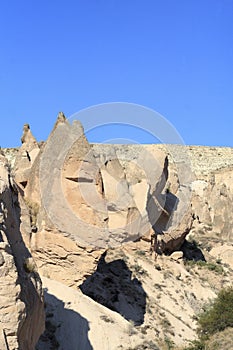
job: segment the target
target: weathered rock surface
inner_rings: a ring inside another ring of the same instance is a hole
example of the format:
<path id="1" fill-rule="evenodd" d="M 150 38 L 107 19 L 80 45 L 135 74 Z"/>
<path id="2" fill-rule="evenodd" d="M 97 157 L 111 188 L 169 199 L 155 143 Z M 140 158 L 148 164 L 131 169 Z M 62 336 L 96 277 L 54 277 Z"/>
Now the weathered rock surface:
<path id="1" fill-rule="evenodd" d="M 193 227 L 193 233 L 196 234 L 223 240 L 229 242 L 233 243 L 233 227 L 232 223 L 233 217 L 232 208 L 231 204 L 233 200 L 233 167 L 231 168 L 223 168 L 209 173 L 209 174 L 200 176 L 200 180 L 195 181 L 193 184 L 193 198 L 192 203 L 193 211 L 195 214 L 195 219 Z"/>
<path id="2" fill-rule="evenodd" d="M 29 124 L 25 124 L 23 130 L 23 135 L 21 139 L 22 145 L 19 150 L 16 156 L 16 158 L 14 164 L 14 172 L 15 180 L 18 184 L 19 185 L 23 187 L 23 188 L 26 187 L 30 172 L 31 167 L 35 160 L 38 154 L 40 149 L 38 144 L 31 132 Z"/>
<path id="3" fill-rule="evenodd" d="M 32 162 L 29 175 L 25 180 L 25 185 L 23 191 L 30 215 L 31 229 L 24 224 L 22 230 L 25 239 L 30 238 L 31 251 L 37 262 L 40 272 L 69 285 L 74 285 L 82 281 L 85 275 L 90 274 L 94 271 L 99 258 L 105 249 L 138 239 L 143 236 L 149 237 L 154 230 L 161 231 L 157 224 L 162 213 L 169 219 L 173 210 L 172 205 L 169 214 L 164 208 L 166 197 L 165 191 L 168 175 L 168 162 L 166 152 L 157 149 L 152 156 L 150 152 L 144 152 L 142 148 L 138 150 L 138 154 L 132 159 L 125 157 L 125 151 L 117 154 L 113 146 L 100 151 L 97 146 L 91 147 L 85 137 L 82 126 L 78 123 L 71 125 L 66 120 L 63 114 L 59 114 L 58 119 L 50 136 L 39 152 L 36 159 Z M 61 257 L 64 270 L 60 269 Z M 77 271 L 77 266 L 82 266 L 81 270 Z M 186 235 L 182 233 L 181 242 Z M 17 170 L 17 161 L 14 169 Z"/>
<path id="4" fill-rule="evenodd" d="M 69 124 L 63 113 L 60 113 L 53 130 L 46 143 L 40 149 L 27 124 L 24 129 L 23 143 L 16 157 L 14 168 L 16 181 L 22 189 L 26 203 L 21 203 L 24 219 L 21 225 L 22 234 L 37 262 L 40 272 L 71 286 L 81 283 L 84 275 L 90 275 L 96 267 L 98 260 L 105 249 L 142 238 L 149 242 L 154 235 L 154 247 L 157 252 L 169 254 L 180 249 L 188 233 L 216 236 L 232 241 L 232 214 L 228 201 L 232 199 L 232 169 L 229 164 L 232 154 L 229 150 L 211 148 L 205 157 L 212 156 L 212 161 L 206 165 L 203 155 L 207 152 L 207 148 L 190 147 L 170 145 L 89 145 L 80 123 Z M 226 161 L 219 162 L 215 159 L 221 156 L 222 152 L 226 155 Z M 60 265 L 61 263 L 65 272 L 61 272 Z M 83 267 L 77 272 L 77 265 Z M 29 152 L 35 152 L 35 157 Z"/>
<path id="5" fill-rule="evenodd" d="M 109 322 L 112 330 L 116 321 L 120 327 L 122 340 L 126 322 L 131 320 L 129 335 L 136 334 L 132 345 L 143 344 L 145 333 L 148 347 L 154 348 L 158 338 L 163 339 L 168 335 L 177 344 L 182 344 L 185 339 L 194 339 L 196 325 L 193 318 L 201 309 L 205 301 L 215 296 L 217 291 L 223 286 L 231 284 L 233 263 L 233 214 L 232 210 L 233 190 L 233 149 L 229 148 L 165 145 L 89 145 L 79 121 L 71 125 L 61 112 L 46 143 L 38 145 L 30 130 L 29 126 L 25 124 L 21 147 L 17 150 L 3 150 L 1 171 L 1 194 L 0 291 L 3 306 L 0 310 L 0 348 L 21 349 L 33 349 L 44 325 L 41 283 L 38 273 L 55 281 L 54 285 L 80 289 L 99 304 L 97 309 L 107 312 L 101 323 L 107 333 Z M 54 312 L 59 319 L 60 331 L 50 325 L 53 335 L 45 333 L 37 346 L 38 349 L 46 349 L 56 344 L 55 332 L 61 342 L 74 319 L 77 326 L 85 324 L 86 334 L 80 336 L 78 343 L 91 349 L 91 344 L 95 344 L 95 349 L 121 349 L 121 347 L 109 347 L 109 339 L 94 340 L 95 328 L 100 322 L 87 312 L 85 318 L 75 315 L 80 305 L 73 304 L 74 314 L 72 310 L 62 326 L 59 312 Z M 158 255 L 156 265 L 150 253 L 151 242 Z M 88 337 L 88 324 L 86 316 L 91 323 L 91 343 Z M 72 327 L 72 345 L 76 340 L 76 330 Z M 10 170 L 13 174 L 15 183 L 7 178 Z M 107 308 L 120 314 L 115 319 L 113 311 L 108 314 Z M 194 266 L 196 260 L 202 260 L 202 265 Z M 137 330 L 132 330 L 132 321 L 138 326 Z M 62 305 L 62 314 L 67 315 L 67 310 Z M 56 305 L 60 305 L 59 300 L 53 300 Z M 190 266 L 185 260 L 193 260 Z M 89 300 L 76 296 L 77 300 Z M 49 303 L 53 297 L 47 296 Z M 205 264 L 210 259 L 211 265 Z M 125 318 L 122 323 L 119 317 Z"/>
<path id="6" fill-rule="evenodd" d="M 25 263 L 30 256 L 29 250 L 27 248 L 20 232 L 20 222 L 21 218 L 20 209 L 18 198 L 20 194 L 15 186 L 9 177 L 8 163 L 4 157 L 0 154 L 0 297 L 1 301 L 0 314 L 0 349 L 12 350 L 21 349 L 30 350 L 34 348 L 37 341 L 44 328 L 44 314 L 43 297 L 41 281 L 35 265 L 32 270 L 26 270 Z"/>
<path id="7" fill-rule="evenodd" d="M 177 192 L 180 186 L 180 177 L 181 173 L 185 175 L 186 180 L 191 188 L 191 195 L 186 196 L 187 200 L 180 203 L 186 203 L 186 214 L 190 209 L 193 217 L 190 231 L 195 237 L 209 238 L 227 242 L 232 244 L 233 238 L 233 215 L 232 208 L 233 184 L 232 180 L 233 174 L 233 148 L 193 146 L 178 146 L 172 145 L 168 147 L 165 145 L 158 145 L 157 147 L 170 150 L 169 157 L 169 175 L 168 179 L 170 196 L 174 194 L 178 197 Z M 177 168 L 185 162 L 187 162 L 185 172 L 180 168 L 177 173 Z M 145 148 L 153 152 L 154 145 L 146 145 Z M 185 228 L 189 226 L 183 222 Z M 175 211 L 180 215 L 180 210 Z M 190 178 L 187 172 L 191 174 Z"/>

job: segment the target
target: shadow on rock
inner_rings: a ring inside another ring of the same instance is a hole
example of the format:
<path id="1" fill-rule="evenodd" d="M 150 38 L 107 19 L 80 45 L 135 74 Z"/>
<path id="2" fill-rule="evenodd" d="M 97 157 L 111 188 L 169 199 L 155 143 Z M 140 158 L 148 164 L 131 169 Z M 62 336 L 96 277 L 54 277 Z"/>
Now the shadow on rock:
<path id="1" fill-rule="evenodd" d="M 132 278 L 132 273 L 129 269 L 124 260 L 120 259 L 107 263 L 105 260 L 106 252 L 101 257 L 98 263 L 97 271 L 89 277 L 79 286 L 82 292 L 97 302 L 112 310 L 117 312 L 127 320 L 132 320 L 137 325 L 143 324 L 144 320 L 144 316 L 146 309 L 146 294 L 140 281 L 136 278 Z"/>
<path id="2" fill-rule="evenodd" d="M 66 308 L 64 302 L 54 296 L 50 294 L 45 290 L 44 292 L 46 309 L 46 327 L 45 331 L 41 336 L 36 346 L 36 350 L 55 350 L 59 349 L 66 350 L 93 350 L 93 347 L 92 347 L 88 337 L 89 325 L 88 321 L 78 313 L 69 308 L 68 304 Z"/>
<path id="3" fill-rule="evenodd" d="M 184 258 L 188 260 L 201 261 L 206 261 L 205 257 L 201 250 L 197 245 L 195 241 L 191 242 L 190 242 L 186 240 L 185 241 L 182 246 L 181 248 L 182 252 L 183 250 Z"/>

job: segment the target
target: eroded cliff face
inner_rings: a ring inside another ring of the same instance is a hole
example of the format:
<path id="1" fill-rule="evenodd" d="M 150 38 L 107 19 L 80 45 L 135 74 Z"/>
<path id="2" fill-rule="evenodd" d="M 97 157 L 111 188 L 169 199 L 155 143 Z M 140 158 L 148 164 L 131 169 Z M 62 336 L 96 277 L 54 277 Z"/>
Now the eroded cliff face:
<path id="1" fill-rule="evenodd" d="M 15 179 L 22 192 L 25 203 L 21 205 L 25 213 L 25 218 L 22 224 L 22 234 L 29 246 L 41 273 L 71 286 L 81 283 L 86 276 L 94 271 L 99 258 L 106 249 L 114 247 L 143 238 L 149 242 L 154 237 L 154 248 L 157 253 L 169 253 L 180 248 L 190 230 L 193 219 L 191 208 L 191 189 L 185 178 L 181 179 L 175 185 L 177 190 L 172 193 L 168 191 L 169 163 L 167 150 L 155 145 L 151 148 L 138 146 L 127 146 L 117 147 L 109 145 L 90 145 L 84 135 L 82 126 L 78 123 L 71 125 L 61 113 L 53 130 L 45 144 L 39 146 L 32 135 L 29 126 L 24 127 L 23 143 L 16 156 L 13 168 Z M 178 178 L 177 171 L 174 167 L 173 174 Z M 30 215 L 30 222 L 28 222 L 27 208 Z M 63 270 L 59 269 L 62 260 Z"/>
<path id="2" fill-rule="evenodd" d="M 176 322 L 178 328 L 184 328 L 184 335 L 168 333 L 177 344 L 182 343 L 181 338 L 192 339 L 196 336 L 192 317 L 201 308 L 203 301 L 214 296 L 215 292 L 210 285 L 206 286 L 195 278 L 185 267 L 182 258 L 195 259 L 200 257 L 200 251 L 193 246 L 187 248 L 187 238 L 199 240 L 209 256 L 221 260 L 233 269 L 233 213 L 232 209 L 233 189 L 233 148 L 163 145 L 89 145 L 80 123 L 70 124 L 61 112 L 54 128 L 46 143 L 38 144 L 31 132 L 29 126 L 25 124 L 21 147 L 16 150 L 3 150 L 1 167 L 2 229 L 2 244 L 0 241 L 0 270 L 13 294 L 5 302 L 13 314 L 3 312 L 0 333 L 0 341 L 7 343 L 10 349 L 33 349 L 44 325 L 42 289 L 39 274 L 44 277 L 48 287 L 50 279 L 74 289 L 79 288 L 98 303 L 118 312 L 126 320 L 134 319 L 135 323 L 148 328 L 147 332 L 153 338 L 155 328 L 161 328 L 160 337 L 166 336 L 166 326 L 162 327 L 164 314 L 172 324 Z M 182 314 L 182 319 L 170 312 L 170 303 Z M 94 349 L 109 349 L 104 341 Z M 187 283 L 193 291 L 182 293 Z M 150 302 L 156 305 L 154 311 L 147 308 Z M 0 291 L 5 297 L 7 289 L 2 285 Z M 177 302 L 175 293 L 180 296 L 181 302 Z M 178 288 L 172 292 L 170 284 Z M 183 315 L 183 304 L 188 311 Z M 162 307 L 158 301 L 158 295 L 162 300 Z M 169 280 L 165 270 L 170 271 Z M 43 343 L 38 349 L 45 349 Z M 92 328 L 93 340 L 95 344 L 94 332 Z M 154 320 L 157 314 L 162 316 Z"/>
<path id="3" fill-rule="evenodd" d="M 193 233 L 221 241 L 225 241 L 231 243 L 233 242 L 233 224 L 232 202 L 233 196 L 233 151 L 231 148 L 193 147 L 192 152 L 193 165 L 196 170 L 196 180 L 192 184 L 193 197 L 192 204 L 195 215 L 195 219 L 193 227 Z"/>
<path id="4" fill-rule="evenodd" d="M 44 329 L 44 308 L 42 286 L 41 280 L 31 257 L 31 255 L 23 239 L 20 229 L 20 222 L 22 218 L 20 206 L 20 193 L 17 189 L 16 185 L 10 176 L 9 167 L 5 157 L 1 153 L 0 158 L 0 294 L 1 298 L 0 319 L 0 348 L 4 350 L 25 349 L 30 350 L 34 348 L 40 336 Z"/>
<path id="5" fill-rule="evenodd" d="M 85 275 L 93 272 L 102 253 L 108 248 L 115 247 L 127 242 L 143 239 L 153 243 L 153 248 L 156 252 L 169 254 L 176 250 L 179 250 L 188 234 L 201 235 L 206 238 L 210 237 L 232 243 L 233 231 L 232 223 L 233 217 L 231 206 L 233 189 L 232 184 L 233 164 L 232 149 L 212 147 L 161 145 L 89 145 L 80 123 L 70 125 L 61 112 L 54 128 L 46 143 L 39 146 L 32 134 L 28 125 L 24 127 L 21 148 L 15 153 L 5 152 L 13 166 L 12 172 L 24 199 L 21 206 L 23 218 L 21 226 L 22 234 L 34 257 L 41 273 L 71 286 L 81 283 Z M 60 269 L 61 260 L 64 271 Z M 82 267 L 77 272 L 77 266 Z"/>

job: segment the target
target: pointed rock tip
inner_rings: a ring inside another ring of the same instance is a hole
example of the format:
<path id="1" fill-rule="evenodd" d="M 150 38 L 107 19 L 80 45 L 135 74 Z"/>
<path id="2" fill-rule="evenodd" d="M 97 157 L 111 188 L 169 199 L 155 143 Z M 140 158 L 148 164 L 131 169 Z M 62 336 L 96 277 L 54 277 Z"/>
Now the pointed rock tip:
<path id="1" fill-rule="evenodd" d="M 63 112 L 59 112 L 58 115 L 56 123 L 62 123 L 66 122 L 67 118 L 65 116 Z"/>
<path id="2" fill-rule="evenodd" d="M 24 123 L 23 130 L 24 132 L 30 130 L 30 126 L 27 122 L 25 125 Z"/>
<path id="3" fill-rule="evenodd" d="M 52 131 L 53 133 L 54 131 L 57 127 L 60 123 L 61 124 L 67 123 L 67 119 L 64 114 L 63 112 L 59 112 L 55 123 Z"/>
<path id="4" fill-rule="evenodd" d="M 30 144 L 34 143 L 37 144 L 37 142 L 35 138 L 32 134 L 30 128 L 30 126 L 27 122 L 25 125 L 24 123 L 23 130 L 23 134 L 21 138 L 21 142 L 22 144 L 27 143 L 32 143 Z"/>

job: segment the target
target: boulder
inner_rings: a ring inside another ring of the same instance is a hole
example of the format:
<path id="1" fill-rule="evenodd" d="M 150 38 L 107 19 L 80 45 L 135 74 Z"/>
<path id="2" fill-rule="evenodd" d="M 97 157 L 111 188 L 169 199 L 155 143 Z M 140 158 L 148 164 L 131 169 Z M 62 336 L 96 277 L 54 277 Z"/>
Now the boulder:
<path id="1" fill-rule="evenodd" d="M 176 261 L 182 259 L 183 257 L 183 252 L 181 251 L 176 251 L 174 252 L 170 255 L 170 257 L 171 259 Z"/>

